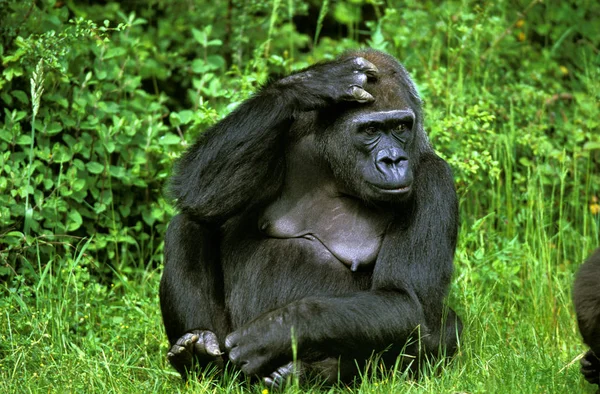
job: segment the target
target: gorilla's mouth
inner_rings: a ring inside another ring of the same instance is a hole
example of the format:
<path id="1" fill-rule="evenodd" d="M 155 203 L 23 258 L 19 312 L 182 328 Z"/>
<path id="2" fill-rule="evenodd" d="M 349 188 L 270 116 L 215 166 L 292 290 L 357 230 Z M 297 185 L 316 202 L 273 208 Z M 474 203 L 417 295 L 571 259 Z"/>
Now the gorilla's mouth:
<path id="1" fill-rule="evenodd" d="M 386 194 L 399 194 L 397 195 L 405 194 L 410 192 L 412 188 L 412 184 L 404 185 L 383 185 L 371 184 L 371 186 L 375 188 L 379 193 Z"/>

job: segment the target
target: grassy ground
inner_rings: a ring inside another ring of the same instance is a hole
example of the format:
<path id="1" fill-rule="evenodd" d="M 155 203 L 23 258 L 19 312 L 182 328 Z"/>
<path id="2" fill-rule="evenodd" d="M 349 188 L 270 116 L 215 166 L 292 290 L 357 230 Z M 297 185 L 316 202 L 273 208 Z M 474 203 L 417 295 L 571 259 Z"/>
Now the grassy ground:
<path id="1" fill-rule="evenodd" d="M 459 352 L 451 363 L 418 380 L 411 380 L 401 374 L 383 375 L 377 371 L 358 386 L 331 389 L 335 392 L 484 393 L 541 393 L 594 392 L 593 387 L 585 383 L 579 374 L 578 359 L 584 350 L 577 332 L 571 302 L 572 271 L 590 247 L 576 229 L 564 229 L 550 239 L 545 227 L 545 205 L 555 205 L 543 199 L 533 173 L 529 190 L 530 201 L 527 216 L 519 235 L 511 239 L 489 228 L 498 214 L 494 212 L 469 226 L 463 224 L 456 262 L 457 269 L 450 302 L 462 316 L 465 327 Z M 134 273 L 130 276 L 116 275 L 114 282 L 107 286 L 97 283 L 89 274 L 95 263 L 86 254 L 85 243 L 45 264 L 30 262 L 39 276 L 32 281 L 0 286 L 0 327 L 2 346 L 0 356 L 0 392 L 263 392 L 264 387 L 238 383 L 233 379 L 202 379 L 184 385 L 165 361 L 166 341 L 159 312 L 157 292 L 161 269 Z M 559 248 L 567 248 L 573 262 L 556 262 Z M 288 392 L 306 392 L 306 388 L 292 388 Z M 598 223 L 588 223 L 590 229 L 598 228 Z"/>
<path id="2" fill-rule="evenodd" d="M 14 289 L 2 289 L 2 324 L 3 358 L 0 365 L 0 392 L 246 392 L 262 392 L 262 387 L 239 384 L 229 379 L 195 381 L 182 385 L 177 375 L 165 364 L 166 342 L 161 324 L 157 299 L 158 271 L 149 272 L 143 276 L 120 281 L 108 292 L 93 285 L 76 283 L 77 272 L 59 262 L 53 268 L 62 273 L 56 278 L 52 272 L 18 295 Z M 459 353 L 450 365 L 418 381 L 408 380 L 399 375 L 369 378 L 359 386 L 339 390 L 350 392 L 416 392 L 420 393 L 461 392 L 475 393 L 490 392 L 549 393 L 594 392 L 579 376 L 577 359 L 583 350 L 575 327 L 570 300 L 570 275 L 542 272 L 545 261 L 536 261 L 531 268 L 532 275 L 520 291 L 507 294 L 503 302 L 493 302 L 500 285 L 481 285 L 472 279 L 472 266 L 460 267 L 453 302 L 461 312 L 466 324 Z M 532 259 L 522 264 L 534 262 L 535 256 L 524 252 L 523 257 Z"/>

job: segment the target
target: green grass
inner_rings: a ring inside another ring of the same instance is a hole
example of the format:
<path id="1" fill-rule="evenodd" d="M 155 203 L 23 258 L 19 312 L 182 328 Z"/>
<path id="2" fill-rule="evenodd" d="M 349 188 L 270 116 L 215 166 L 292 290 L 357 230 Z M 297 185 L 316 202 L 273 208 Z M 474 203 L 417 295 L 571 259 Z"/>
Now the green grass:
<path id="1" fill-rule="evenodd" d="M 495 212 L 469 226 L 463 225 L 456 261 L 457 268 L 450 301 L 463 318 L 465 325 L 459 352 L 449 365 L 432 367 L 435 371 L 415 381 L 399 373 L 393 375 L 376 372 L 356 387 L 332 388 L 331 392 L 482 393 L 541 393 L 594 392 L 593 387 L 585 383 L 579 373 L 578 357 L 585 351 L 577 331 L 570 297 L 573 271 L 590 246 L 574 229 L 566 228 L 551 237 L 544 225 L 549 203 L 536 185 L 536 175 L 532 173 L 528 192 L 531 199 L 519 236 L 510 240 L 488 226 L 501 213 Z M 159 312 L 157 292 L 161 269 L 138 272 L 127 277 L 118 274 L 110 285 L 98 284 L 90 274 L 95 264 L 85 253 L 86 243 L 48 262 L 30 262 L 37 275 L 31 282 L 23 280 L 0 286 L 0 336 L 0 392 L 261 392 L 265 387 L 239 382 L 231 377 L 194 380 L 184 385 L 165 361 L 166 341 Z M 307 388 L 290 387 L 286 392 L 307 392 Z M 570 256 L 570 261 L 556 261 L 563 252 Z M 598 230 L 598 223 L 588 223 L 590 228 Z M 560 200 L 558 206 L 569 205 Z"/>

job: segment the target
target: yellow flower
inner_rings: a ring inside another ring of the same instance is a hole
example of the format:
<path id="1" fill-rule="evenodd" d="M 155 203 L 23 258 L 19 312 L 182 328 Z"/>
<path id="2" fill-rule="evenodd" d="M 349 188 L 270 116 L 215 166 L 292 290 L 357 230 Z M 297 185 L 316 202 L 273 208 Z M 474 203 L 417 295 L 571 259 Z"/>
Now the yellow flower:
<path id="1" fill-rule="evenodd" d="M 594 215 L 599 214 L 600 212 L 600 206 L 598 197 L 594 196 L 592 196 L 590 206 L 589 204 L 590 212 Z"/>
<path id="2" fill-rule="evenodd" d="M 526 22 L 522 19 L 520 19 L 516 22 L 515 26 L 518 28 L 521 28 L 525 23 Z"/>
<path id="3" fill-rule="evenodd" d="M 265 388 L 265 389 L 262 390 L 262 394 L 268 394 L 269 392 L 269 390 Z"/>
<path id="4" fill-rule="evenodd" d="M 561 65 L 560 67 L 559 65 L 559 68 L 562 74 L 564 75 L 568 75 L 569 73 L 569 71 L 567 67 Z"/>
<path id="5" fill-rule="evenodd" d="M 524 32 L 519 32 L 517 36 L 518 41 L 522 41 L 521 42 L 525 40 L 526 38 L 526 36 Z"/>

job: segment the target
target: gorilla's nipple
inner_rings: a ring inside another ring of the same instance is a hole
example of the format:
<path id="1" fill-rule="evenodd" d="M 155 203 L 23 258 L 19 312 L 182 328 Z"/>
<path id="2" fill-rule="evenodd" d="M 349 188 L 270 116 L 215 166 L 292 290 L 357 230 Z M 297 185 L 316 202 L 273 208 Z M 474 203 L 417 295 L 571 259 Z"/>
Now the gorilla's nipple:
<path id="1" fill-rule="evenodd" d="M 260 219 L 262 220 L 259 220 L 258 225 L 259 231 L 264 234 L 266 234 L 268 231 L 271 225 L 270 221 L 264 219 Z"/>

